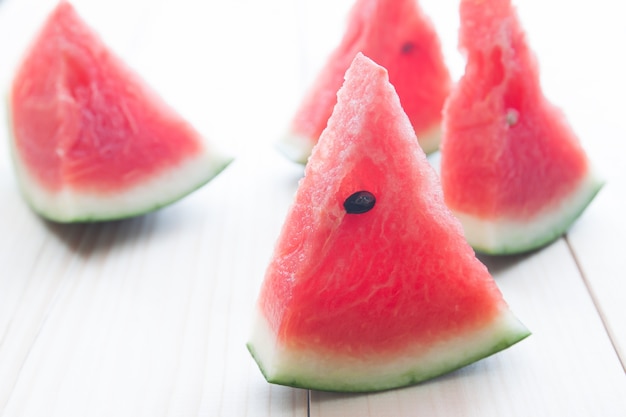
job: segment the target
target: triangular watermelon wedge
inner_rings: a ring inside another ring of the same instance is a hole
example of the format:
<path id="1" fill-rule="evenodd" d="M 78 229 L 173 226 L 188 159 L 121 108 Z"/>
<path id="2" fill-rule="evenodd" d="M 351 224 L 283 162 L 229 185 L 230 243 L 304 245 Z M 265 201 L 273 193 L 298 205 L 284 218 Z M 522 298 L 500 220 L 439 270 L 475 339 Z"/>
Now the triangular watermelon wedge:
<path id="1" fill-rule="evenodd" d="M 444 204 L 438 178 L 416 140 L 415 134 L 384 68 L 359 53 L 347 72 L 332 116 L 311 156 L 280 235 L 261 288 L 256 312 L 257 318 L 248 347 L 268 382 L 320 390 L 357 392 L 382 390 L 416 383 L 456 369 L 504 349 L 529 335 L 528 330 L 514 317 L 485 266 L 478 260 L 464 238 L 461 226 Z M 369 192 L 359 201 L 349 197 L 360 191 Z"/>
<path id="2" fill-rule="evenodd" d="M 561 111 L 549 102 L 542 92 L 537 61 L 529 46 L 515 9 L 509 0 L 462 0 L 460 7 L 461 24 L 460 46 L 467 56 L 465 73 L 453 89 L 444 109 L 444 132 L 441 149 L 441 177 L 446 202 L 463 224 L 468 241 L 476 250 L 492 254 L 507 254 L 523 252 L 538 248 L 561 236 L 593 199 L 603 184 L 594 171 L 577 137 Z"/>
<path id="3" fill-rule="evenodd" d="M 209 145 L 194 128 L 163 101 L 146 83 L 106 46 L 96 33 L 81 19 L 69 2 L 61 1 L 48 17 L 17 70 L 9 96 L 9 116 L 13 157 L 19 184 L 25 198 L 36 212 L 49 219 L 62 222 L 108 220 L 133 216 L 153 210 L 179 199 L 209 181 L 232 161 Z"/>
<path id="4" fill-rule="evenodd" d="M 451 77 L 446 65 L 438 35 L 432 22 L 420 6 L 417 0 L 356 0 L 350 12 L 345 33 L 339 44 L 330 55 L 295 113 L 287 133 L 278 144 L 278 148 L 292 160 L 304 164 L 326 125 L 336 102 L 336 94 L 343 82 L 343 76 L 357 52 L 361 52 L 385 67 L 416 133 L 420 144 L 426 153 L 431 153 L 438 149 L 441 135 L 442 108 L 452 85 Z"/>

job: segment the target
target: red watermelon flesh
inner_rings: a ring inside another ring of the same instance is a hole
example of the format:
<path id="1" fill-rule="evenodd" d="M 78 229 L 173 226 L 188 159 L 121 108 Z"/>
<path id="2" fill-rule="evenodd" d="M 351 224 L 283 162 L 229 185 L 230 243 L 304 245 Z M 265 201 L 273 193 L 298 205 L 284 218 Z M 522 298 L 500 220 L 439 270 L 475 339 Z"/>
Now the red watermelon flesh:
<path id="1" fill-rule="evenodd" d="M 441 170 L 442 183 L 446 202 L 462 221 L 469 241 L 478 250 L 493 253 L 509 253 L 529 250 L 547 243 L 561 234 L 594 197 L 601 185 L 592 172 L 589 161 L 574 132 L 561 111 L 547 100 L 542 92 L 537 61 L 529 46 L 523 29 L 510 0 L 463 0 L 460 9 L 461 17 L 460 46 L 467 56 L 465 73 L 453 90 L 444 109 L 444 135 L 442 143 Z"/>
<path id="2" fill-rule="evenodd" d="M 415 134 L 384 69 L 359 53 L 345 75 L 345 82 L 338 95 L 338 103 L 309 161 L 292 206 L 286 219 L 261 289 L 258 304 L 258 319 L 248 346 L 268 381 L 280 384 L 335 391 L 372 391 L 412 384 L 455 369 L 503 349 L 526 337 L 528 332 L 511 313 L 494 281 L 466 242 L 460 225 L 444 204 L 438 179 L 415 139 Z M 355 191 L 370 191 L 376 198 L 373 208 L 362 214 L 347 213 L 344 201 Z"/>
<path id="3" fill-rule="evenodd" d="M 431 21 L 421 8 L 416 0 L 357 0 L 348 18 L 348 26 L 340 43 L 330 56 L 294 116 L 288 133 L 278 147 L 293 160 L 304 163 L 325 127 L 336 102 L 336 94 L 343 82 L 343 76 L 357 52 L 361 52 L 370 57 L 388 70 L 390 79 L 400 97 L 401 103 L 411 122 L 423 149 L 428 153 L 435 151 L 439 145 L 441 130 L 442 107 L 451 87 L 451 77 L 445 63 L 437 33 Z"/>
<path id="4" fill-rule="evenodd" d="M 28 51 L 14 78 L 9 100 L 13 138 L 14 156 L 24 194 L 39 213 L 58 221 L 91 220 L 124 217 L 152 209 L 176 200 L 209 180 L 231 161 L 211 150 L 198 132 L 151 90 L 141 78 L 110 51 L 100 38 L 80 17 L 70 3 L 62 1 L 51 13 Z"/>

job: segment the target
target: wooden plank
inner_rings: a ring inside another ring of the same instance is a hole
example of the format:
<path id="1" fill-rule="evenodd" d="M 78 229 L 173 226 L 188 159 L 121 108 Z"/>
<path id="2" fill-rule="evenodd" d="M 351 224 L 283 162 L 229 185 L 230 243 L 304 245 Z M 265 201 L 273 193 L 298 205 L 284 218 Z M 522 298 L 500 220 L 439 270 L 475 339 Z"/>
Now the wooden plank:
<path id="1" fill-rule="evenodd" d="M 67 250 L 52 243 L 53 250 L 47 252 L 43 251 L 54 239 L 49 236 L 42 222 L 33 217 L 14 189 L 7 192 L 2 189 L 3 215 L 0 224 L 4 234 L 0 248 L 0 264 L 4 266 L 0 276 L 0 376 L 0 410 L 6 402 L 32 344 L 36 339 L 49 307 L 54 300 L 54 296 L 59 283 L 55 276 L 48 275 L 46 271 L 54 272 L 63 267 L 71 255 Z"/>
<path id="2" fill-rule="evenodd" d="M 582 2 L 567 2 L 567 19 L 560 19 L 558 32 L 548 33 L 548 15 L 557 16 L 562 5 L 551 3 L 546 13 L 536 13 L 546 19 L 544 27 L 538 27 L 538 36 L 547 34 L 536 42 L 540 47 L 542 68 L 545 74 L 544 81 L 555 102 L 561 106 L 576 130 L 595 167 L 607 182 L 591 205 L 572 227 L 567 238 L 612 338 L 616 349 L 620 352 L 622 364 L 626 367 L 626 305 L 623 301 L 626 292 L 626 258 L 623 254 L 626 225 L 622 214 L 626 212 L 626 166 L 621 158 L 626 152 L 626 127 L 623 121 L 623 98 L 626 94 L 626 57 L 618 52 L 626 35 L 626 29 L 620 19 L 624 14 L 624 6 L 615 2 L 601 1 L 595 5 L 593 14 Z M 587 20 L 594 29 L 585 33 L 578 29 L 581 19 Z"/>
<path id="3" fill-rule="evenodd" d="M 612 337 L 613 343 L 621 358 L 622 365 L 626 370 L 626 305 L 623 298 L 626 293 L 626 259 L 624 255 L 624 236 L 626 236 L 626 223 L 622 219 L 626 209 L 626 167 L 617 157 L 626 153 L 626 147 L 622 142 L 626 135 L 626 129 L 621 127 L 599 137 L 607 141 L 611 139 L 611 145 L 605 148 L 606 157 L 601 160 L 608 162 L 600 165 L 607 182 L 594 202 L 574 225 L 568 233 L 567 239 L 578 262 L 590 290 L 601 313 L 608 331 Z"/>
<path id="4" fill-rule="evenodd" d="M 4 413 L 11 415 L 37 416 L 100 415 L 252 415 L 307 415 L 307 391 L 268 385 L 245 348 L 257 291 L 277 232 L 301 171 L 274 153 L 268 153 L 262 169 L 255 165 L 255 158 L 241 160 L 207 187 L 180 203 L 154 214 L 127 221 L 75 226 L 47 225 L 37 221 L 33 227 L 49 237 L 41 246 L 35 269 L 15 277 L 24 280 L 21 306 L 10 317 L 14 328 L 34 328 L 34 335 L 27 340 L 12 332 L 7 335 L 0 354 L 5 363 L 16 363 Z M 45 311 L 35 317 L 28 312 L 34 305 Z M 47 304 L 37 299 L 46 287 Z M 249 180 L 250 172 L 260 173 L 252 184 Z"/>
<path id="5" fill-rule="evenodd" d="M 610 342 L 566 244 L 562 240 L 531 256 L 484 260 L 494 275 L 512 309 L 533 333 L 530 337 L 509 349 L 456 372 L 414 387 L 367 395 L 345 395 L 317 392 L 311 393 L 311 416 L 343 416 L 347 415 L 376 416 L 393 415 L 399 417 L 413 415 L 444 416 L 552 416 L 557 415 L 580 416 L 600 415 L 607 416 L 622 416 L 626 411 L 626 379 Z"/>
<path id="6" fill-rule="evenodd" d="M 308 392 L 268 385 L 245 348 L 256 293 L 274 237 L 301 171 L 266 148 L 271 167 L 237 162 L 217 180 L 183 202 L 154 214 L 126 221 L 92 225 L 62 226 L 43 222 L 26 208 L 17 191 L 5 148 L 1 150 L 3 174 L 0 184 L 3 204 L 1 254 L 7 273 L 0 273 L 0 401 L 0 409 L 6 415 L 211 415 L 306 415 Z M 271 130 L 278 131 L 283 120 L 254 109 L 266 107 L 266 95 L 276 99 L 275 84 L 291 79 L 266 62 L 281 62 L 282 49 L 262 49 L 263 45 L 291 44 L 293 38 L 283 36 L 284 27 L 274 25 L 275 32 L 261 30 L 271 16 L 293 26 L 292 7 L 282 11 L 278 2 L 267 9 L 251 5 L 191 2 L 165 7 L 162 2 L 106 2 L 75 1 L 78 10 L 100 32 L 107 42 L 177 108 L 218 142 L 230 141 L 231 150 L 240 151 L 246 142 L 273 140 Z M 21 4 L 9 2 L 1 15 L 3 22 L 16 22 L 0 30 L 23 44 L 50 7 L 44 1 Z M 10 62 L 16 62 L 23 49 L 3 41 L 2 48 L 13 51 Z M 3 64 L 2 81 L 8 81 L 11 72 Z M 293 73 L 288 53 L 283 72 Z M 19 243 L 19 256 L 8 249 Z M 246 123 L 239 123 L 246 112 L 251 116 Z M 274 178 L 276 168 L 287 177 Z M 256 61 L 258 68 L 251 72 L 250 61 Z"/>
<path id="7" fill-rule="evenodd" d="M 335 41 L 350 2 L 290 0 L 217 2 L 114 1 L 76 0 L 77 7 L 121 56 L 213 141 L 231 150 L 240 158 L 211 184 L 176 205 L 139 219 L 97 225 L 57 226 L 41 221 L 27 209 L 17 192 L 6 147 L 0 147 L 0 387 L 0 414 L 29 416 L 148 415 L 301 416 L 308 412 L 307 391 L 267 385 L 245 348 L 252 308 L 268 257 L 302 171 L 271 151 L 271 144 L 281 134 L 295 105 Z M 567 236 L 586 278 L 585 284 L 563 240 L 531 256 L 509 259 L 485 259 L 514 310 L 535 334 L 515 347 L 462 370 L 415 387 L 368 395 L 311 394 L 311 415 L 408 415 L 619 416 L 626 414 L 624 372 L 604 328 L 605 324 L 623 355 L 626 338 L 623 325 L 624 263 L 619 238 L 624 235 L 624 170 L 618 161 L 626 134 L 621 124 L 625 60 L 617 53 L 626 34 L 612 2 L 600 0 L 591 16 L 585 3 L 556 0 L 550 3 L 529 1 L 520 7 L 540 56 L 548 94 L 564 106 L 595 161 L 600 161 L 610 183 Z M 28 37 L 54 0 L 4 1 L 0 5 L 0 83 L 5 86 Z M 454 3 L 423 0 L 439 28 L 456 76 L 462 68 L 456 48 Z M 593 22 L 595 31 L 579 31 L 579 21 Z M 586 287 L 591 289 L 605 322 L 601 321 Z M 6 122 L 4 112 L 0 112 L 0 125 Z M 564 8 L 571 19 L 561 19 Z M 0 128 L 0 143 L 7 133 Z"/>

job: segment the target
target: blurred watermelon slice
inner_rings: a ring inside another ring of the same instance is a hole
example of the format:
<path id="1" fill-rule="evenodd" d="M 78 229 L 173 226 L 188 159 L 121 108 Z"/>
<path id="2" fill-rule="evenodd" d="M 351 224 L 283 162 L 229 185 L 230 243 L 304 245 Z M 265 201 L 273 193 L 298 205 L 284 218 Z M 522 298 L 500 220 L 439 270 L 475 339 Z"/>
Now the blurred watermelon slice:
<path id="1" fill-rule="evenodd" d="M 397 92 L 416 133 L 420 144 L 427 154 L 438 149 L 441 133 L 442 107 L 451 87 L 451 77 L 445 63 L 439 38 L 431 21 L 421 8 L 417 0 L 357 0 L 349 14 L 347 29 L 340 43 L 330 56 L 294 115 L 288 133 L 278 144 L 279 149 L 291 159 L 304 164 L 327 123 L 337 99 L 336 94 L 343 82 L 344 74 L 357 53 L 361 52 L 388 70 L 390 80 Z"/>
<path id="2" fill-rule="evenodd" d="M 529 335 L 528 330 L 514 317 L 485 266 L 479 262 L 464 238 L 461 226 L 444 204 L 438 178 L 416 140 L 415 134 L 384 69 L 359 53 L 347 73 L 331 118 L 312 154 L 279 238 L 259 295 L 256 323 L 248 347 L 268 381 L 279 384 L 331 391 L 375 391 L 413 384 L 456 369 L 506 348 Z"/>
<path id="3" fill-rule="evenodd" d="M 25 198 L 36 212 L 49 219 L 62 222 L 108 220 L 138 215 L 171 203 L 205 184 L 229 164 L 230 160 L 208 145 L 197 131 L 150 89 L 142 79 L 113 54 L 68 2 L 62 1 L 52 12 L 27 52 L 14 78 L 9 98 L 9 118 L 11 125 L 13 158 L 20 187 Z"/>
<path id="4" fill-rule="evenodd" d="M 463 224 L 468 241 L 478 251 L 494 254 L 518 253 L 541 247 L 562 235 L 593 199 L 602 186 L 576 136 L 561 111 L 549 102 L 542 93 L 537 62 L 529 47 L 515 9 L 509 0 L 462 0 L 460 7 L 461 26 L 460 46 L 467 56 L 465 73 L 453 90 L 444 109 L 444 133 L 441 150 L 441 175 L 445 201 Z"/>

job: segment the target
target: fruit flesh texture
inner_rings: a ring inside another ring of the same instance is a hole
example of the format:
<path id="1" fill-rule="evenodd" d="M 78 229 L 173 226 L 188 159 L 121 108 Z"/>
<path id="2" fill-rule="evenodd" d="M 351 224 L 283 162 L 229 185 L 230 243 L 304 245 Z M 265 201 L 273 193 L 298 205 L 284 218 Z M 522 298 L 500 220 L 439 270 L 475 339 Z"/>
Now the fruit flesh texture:
<path id="1" fill-rule="evenodd" d="M 489 1 L 463 0 L 460 7 L 461 17 L 460 46 L 467 56 L 466 71 L 451 94 L 444 110 L 444 135 L 442 143 L 441 175 L 446 202 L 454 211 L 481 219 L 508 219 L 514 221 L 525 221 L 542 212 L 560 209 L 559 204 L 584 183 L 590 169 L 588 160 L 575 135 L 562 113 L 545 98 L 541 89 L 537 62 L 529 46 L 515 10 L 509 0 L 493 0 Z"/>
<path id="2" fill-rule="evenodd" d="M 426 350 L 437 342 L 467 335 L 486 327 L 508 309 L 494 281 L 465 241 L 460 225 L 444 205 L 437 178 L 415 140 L 415 135 L 387 78 L 385 70 L 359 55 L 348 72 L 338 105 L 320 142 L 314 151 L 280 236 L 259 297 L 259 308 L 278 344 L 292 351 L 312 349 L 332 360 L 339 358 L 367 358 L 375 362 L 389 360 L 404 352 Z M 364 214 L 347 214 L 342 206 L 346 198 L 359 189 L 370 191 L 376 198 L 376 205 Z"/>
<path id="3" fill-rule="evenodd" d="M 345 72 L 357 53 L 361 52 L 388 70 L 390 79 L 400 97 L 404 110 L 408 115 L 419 140 L 427 154 L 438 149 L 442 107 L 451 87 L 451 77 L 445 64 L 438 36 L 433 25 L 415 0 L 357 0 L 350 14 L 347 29 L 341 42 L 331 55 L 295 115 L 291 125 L 291 133 L 300 137 L 311 147 L 316 143 L 326 125 L 335 104 L 337 91 L 342 85 Z"/>
<path id="4" fill-rule="evenodd" d="M 191 126 L 177 115 L 135 74 L 110 52 L 100 39 L 67 2 L 61 2 L 51 14 L 27 54 L 23 63 L 14 80 L 10 100 L 16 151 L 30 174 L 40 186 L 53 192 L 66 188 L 102 194 L 112 193 L 141 183 L 163 170 L 180 164 L 188 157 L 203 151 L 202 138 Z"/>

